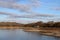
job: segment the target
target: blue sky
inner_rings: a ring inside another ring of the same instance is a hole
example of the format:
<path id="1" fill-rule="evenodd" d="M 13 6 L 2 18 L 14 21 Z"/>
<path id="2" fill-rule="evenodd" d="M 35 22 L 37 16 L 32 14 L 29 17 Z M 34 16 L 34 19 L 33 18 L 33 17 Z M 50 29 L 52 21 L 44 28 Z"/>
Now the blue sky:
<path id="1" fill-rule="evenodd" d="M 7 0 L 0 0 L 0 22 L 5 22 L 10 21 L 11 23 L 11 21 L 15 22 L 24 23 L 28 23 L 40 21 L 45 21 L 43 22 L 52 21 L 59 21 L 60 17 L 60 0 L 11 0 L 13 1 Z"/>

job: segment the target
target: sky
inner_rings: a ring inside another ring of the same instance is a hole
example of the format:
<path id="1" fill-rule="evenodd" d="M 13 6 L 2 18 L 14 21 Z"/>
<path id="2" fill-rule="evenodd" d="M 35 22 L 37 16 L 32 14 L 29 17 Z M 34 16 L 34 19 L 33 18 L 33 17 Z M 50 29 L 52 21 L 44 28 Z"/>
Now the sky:
<path id="1" fill-rule="evenodd" d="M 60 0 L 0 0 L 0 22 L 11 22 L 24 23 L 24 24 L 29 23 L 41 21 L 45 22 L 52 21 L 56 21 L 60 22 Z"/>

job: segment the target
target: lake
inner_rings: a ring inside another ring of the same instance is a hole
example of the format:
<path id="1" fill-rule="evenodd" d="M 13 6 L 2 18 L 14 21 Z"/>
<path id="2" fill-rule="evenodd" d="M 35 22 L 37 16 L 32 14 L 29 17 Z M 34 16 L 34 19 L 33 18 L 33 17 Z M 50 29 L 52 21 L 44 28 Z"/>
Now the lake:
<path id="1" fill-rule="evenodd" d="M 36 32 L 24 32 L 23 29 L 17 29 L 15 30 L 0 30 L 0 40 L 60 40 L 60 38 L 59 37 L 55 37 L 51 36 L 41 35 L 40 33 Z"/>

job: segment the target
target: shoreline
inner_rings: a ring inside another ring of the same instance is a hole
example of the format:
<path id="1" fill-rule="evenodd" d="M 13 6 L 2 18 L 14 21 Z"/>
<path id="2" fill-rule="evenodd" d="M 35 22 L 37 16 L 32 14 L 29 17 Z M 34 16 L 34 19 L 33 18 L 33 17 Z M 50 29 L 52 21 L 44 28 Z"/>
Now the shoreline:
<path id="1" fill-rule="evenodd" d="M 1 30 L 12 30 L 19 29 L 23 29 L 23 31 L 28 32 L 39 32 L 41 34 L 49 36 L 53 36 L 60 37 L 60 33 L 58 29 L 53 29 L 49 30 L 49 28 L 45 29 L 36 28 L 28 27 L 0 27 Z"/>
<path id="2" fill-rule="evenodd" d="M 41 34 L 49 36 L 53 36 L 60 37 L 60 33 L 52 32 L 46 32 L 42 30 L 43 31 L 39 30 L 23 30 L 26 32 L 39 32 Z"/>
<path id="3" fill-rule="evenodd" d="M 55 29 L 56 30 L 51 30 L 41 29 L 37 29 L 31 28 L 33 29 L 24 29 L 25 32 L 39 32 L 39 33 L 44 35 L 51 36 L 60 37 L 60 31 Z"/>

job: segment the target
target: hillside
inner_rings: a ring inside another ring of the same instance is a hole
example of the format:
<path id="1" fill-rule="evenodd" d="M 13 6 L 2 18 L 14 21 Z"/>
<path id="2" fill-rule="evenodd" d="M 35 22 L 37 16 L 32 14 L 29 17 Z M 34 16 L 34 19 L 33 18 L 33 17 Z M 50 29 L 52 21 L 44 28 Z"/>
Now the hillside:
<path id="1" fill-rule="evenodd" d="M 60 22 L 55 22 L 51 21 L 46 23 L 40 21 L 40 22 L 33 23 L 25 24 L 18 23 L 14 22 L 0 22 L 0 26 L 14 26 L 25 27 L 54 27 L 52 28 L 57 27 L 59 28 L 60 26 Z"/>

